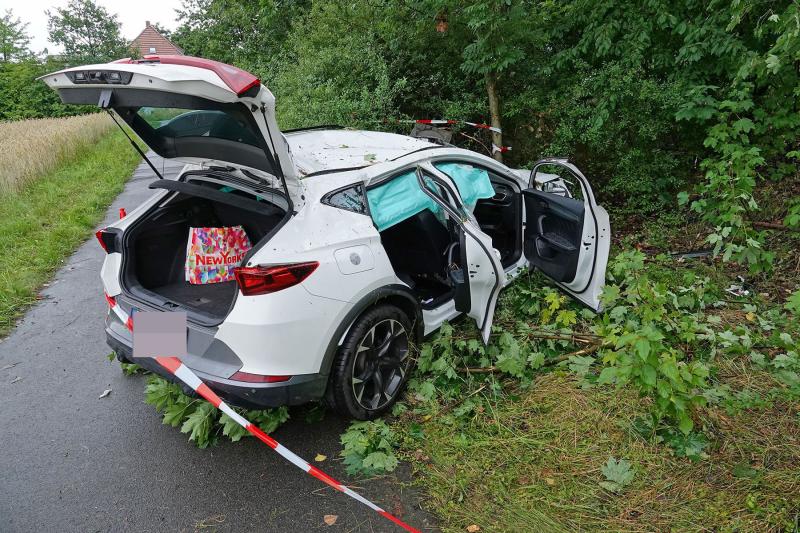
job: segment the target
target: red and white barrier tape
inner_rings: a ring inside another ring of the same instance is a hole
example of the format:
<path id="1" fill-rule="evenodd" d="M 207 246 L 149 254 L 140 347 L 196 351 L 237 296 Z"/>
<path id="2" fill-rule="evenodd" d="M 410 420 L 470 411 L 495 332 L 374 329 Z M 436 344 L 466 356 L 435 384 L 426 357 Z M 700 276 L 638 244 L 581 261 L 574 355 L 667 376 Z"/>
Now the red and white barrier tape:
<path id="1" fill-rule="evenodd" d="M 480 129 L 489 130 L 498 133 L 502 133 L 502 130 L 499 128 L 488 125 L 488 124 L 448 119 L 418 119 L 414 120 L 401 120 L 400 123 L 412 123 L 432 125 L 444 125 L 465 124 Z"/>
<path id="2" fill-rule="evenodd" d="M 215 393 L 190 369 L 175 357 L 156 357 L 156 362 L 202 397 L 231 418 L 253 435 L 271 448 L 288 461 L 312 476 L 365 505 L 382 516 L 406 530 L 413 533 L 421 533 L 419 530 L 407 524 L 315 467 L 279 443 L 239 414 L 227 404 Z M 106 298 L 111 308 L 123 322 L 129 330 L 133 332 L 133 323 L 131 317 L 121 309 L 114 298 L 106 294 Z"/>
<path id="3" fill-rule="evenodd" d="M 493 143 L 492 146 L 492 153 L 498 152 L 503 153 L 505 153 L 512 150 L 510 146 L 498 146 Z"/>

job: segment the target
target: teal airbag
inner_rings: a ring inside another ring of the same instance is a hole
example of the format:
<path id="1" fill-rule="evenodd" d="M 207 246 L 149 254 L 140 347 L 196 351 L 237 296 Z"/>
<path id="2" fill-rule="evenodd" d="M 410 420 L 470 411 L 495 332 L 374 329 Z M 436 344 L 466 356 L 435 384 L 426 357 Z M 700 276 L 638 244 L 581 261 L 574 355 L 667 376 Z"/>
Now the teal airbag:
<path id="1" fill-rule="evenodd" d="M 367 190 L 367 197 L 372 218 L 378 230 L 382 231 L 399 223 L 428 208 L 436 215 L 440 208 L 435 202 L 422 191 L 417 181 L 416 173 L 412 171 L 397 177 L 383 185 Z"/>
<path id="2" fill-rule="evenodd" d="M 470 165 L 455 163 L 444 163 L 435 165 L 437 169 L 446 174 L 455 182 L 464 205 L 471 209 L 474 207 L 478 200 L 493 197 L 495 193 L 487 171 L 477 167 Z"/>

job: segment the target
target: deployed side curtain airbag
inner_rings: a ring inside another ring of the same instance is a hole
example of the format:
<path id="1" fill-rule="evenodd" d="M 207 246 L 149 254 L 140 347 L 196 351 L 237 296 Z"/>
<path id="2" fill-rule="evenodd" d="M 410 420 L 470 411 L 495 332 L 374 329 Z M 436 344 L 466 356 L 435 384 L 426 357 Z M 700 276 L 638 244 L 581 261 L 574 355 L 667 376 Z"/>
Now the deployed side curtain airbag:
<path id="1" fill-rule="evenodd" d="M 472 210 L 477 202 L 479 200 L 493 197 L 495 193 L 487 171 L 478 167 L 470 165 L 455 163 L 441 163 L 434 166 L 448 176 L 455 182 L 462 200 L 465 206 Z"/>
<path id="2" fill-rule="evenodd" d="M 417 181 L 416 173 L 413 171 L 399 176 L 384 184 L 367 190 L 367 197 L 371 216 L 378 230 L 382 231 L 395 225 L 427 209 L 435 214 L 439 213 L 439 206 L 421 190 Z"/>

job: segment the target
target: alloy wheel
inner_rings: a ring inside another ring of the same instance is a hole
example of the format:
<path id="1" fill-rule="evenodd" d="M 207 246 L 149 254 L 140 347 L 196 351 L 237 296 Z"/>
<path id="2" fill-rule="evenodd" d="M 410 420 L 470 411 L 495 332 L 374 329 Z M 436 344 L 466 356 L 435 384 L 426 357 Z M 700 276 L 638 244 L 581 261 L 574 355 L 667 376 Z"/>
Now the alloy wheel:
<path id="1" fill-rule="evenodd" d="M 401 387 L 410 363 L 408 333 L 399 321 L 392 319 L 384 319 L 374 325 L 362 338 L 356 351 L 352 374 L 352 387 L 355 400 L 363 408 L 369 410 L 380 409 L 394 399 Z"/>

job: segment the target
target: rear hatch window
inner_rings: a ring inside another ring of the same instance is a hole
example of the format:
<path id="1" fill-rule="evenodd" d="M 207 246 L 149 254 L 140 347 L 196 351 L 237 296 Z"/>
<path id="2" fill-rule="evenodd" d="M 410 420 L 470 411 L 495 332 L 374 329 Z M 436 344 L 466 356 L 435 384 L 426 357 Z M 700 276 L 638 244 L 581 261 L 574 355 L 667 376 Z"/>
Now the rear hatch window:
<path id="1" fill-rule="evenodd" d="M 259 143 L 258 138 L 248 127 L 247 123 L 241 118 L 232 113 L 219 110 L 195 110 L 179 108 L 165 108 L 141 107 L 136 111 L 136 115 L 143 120 L 152 131 L 151 135 L 159 140 L 159 144 L 166 144 L 167 139 L 199 137 L 222 139 L 243 143 L 258 147 Z M 140 123 L 140 127 L 146 126 Z"/>

